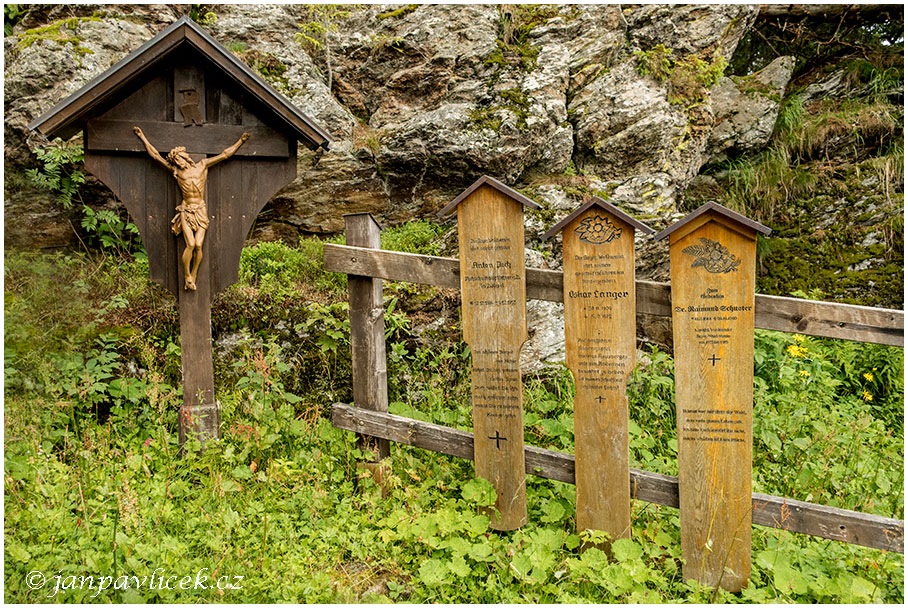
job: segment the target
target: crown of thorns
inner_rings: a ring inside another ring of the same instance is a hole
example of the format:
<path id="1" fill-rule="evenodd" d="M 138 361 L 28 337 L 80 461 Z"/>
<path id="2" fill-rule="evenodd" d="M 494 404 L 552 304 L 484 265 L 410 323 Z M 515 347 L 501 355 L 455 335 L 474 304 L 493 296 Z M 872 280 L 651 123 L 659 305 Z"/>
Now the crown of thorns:
<path id="1" fill-rule="evenodd" d="M 186 148 L 182 146 L 179 146 L 172 149 L 168 154 L 166 158 L 167 161 L 173 164 L 175 164 L 177 158 L 182 154 L 186 154 Z"/>

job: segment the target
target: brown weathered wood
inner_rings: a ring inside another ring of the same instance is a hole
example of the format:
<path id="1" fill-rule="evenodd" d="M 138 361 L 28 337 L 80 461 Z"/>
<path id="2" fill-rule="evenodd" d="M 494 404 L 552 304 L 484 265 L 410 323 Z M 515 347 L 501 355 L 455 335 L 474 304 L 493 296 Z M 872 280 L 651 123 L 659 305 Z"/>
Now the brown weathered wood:
<path id="1" fill-rule="evenodd" d="M 756 328 L 904 347 L 904 311 L 757 294 L 755 298 L 756 318 Z M 324 259 L 326 270 L 377 277 L 387 280 L 420 283 L 453 288 L 459 288 L 459 259 L 378 250 L 372 251 L 341 245 L 325 244 Z M 636 280 L 636 313 L 667 317 L 671 315 L 670 288 L 668 284 Z M 527 268 L 527 298 L 563 302 L 562 272 Z"/>
<path id="2" fill-rule="evenodd" d="M 381 280 L 363 276 L 349 275 L 348 283 L 354 399 L 360 406 L 373 411 L 388 412 L 387 373 L 384 327 L 384 310 Z M 345 215 L 345 231 L 347 243 L 365 248 L 380 248 L 380 228 L 371 215 L 367 213 Z M 388 441 L 360 435 L 359 442 L 362 449 L 372 452 L 376 462 L 390 456 L 390 445 Z"/>
<path id="3" fill-rule="evenodd" d="M 85 121 L 94 118 L 128 94 L 132 93 L 137 81 L 150 80 L 158 64 L 172 57 L 178 57 L 186 64 L 192 56 L 200 58 L 231 81 L 232 87 L 249 96 L 248 103 L 271 116 L 285 127 L 289 138 L 298 139 L 313 149 L 322 146 L 327 146 L 331 139 L 330 135 L 317 124 L 291 104 L 262 79 L 206 33 L 188 17 L 183 17 L 141 46 L 30 124 L 29 129 L 37 129 L 49 137 L 69 138 L 81 129 Z"/>
<path id="4" fill-rule="evenodd" d="M 809 503 L 783 497 L 754 493 L 752 497 L 752 524 L 904 554 L 904 524 L 902 520 Z M 473 433 L 385 413 L 372 412 L 348 404 L 334 403 L 331 414 L 332 424 L 337 428 L 384 438 L 394 442 L 470 460 L 473 458 Z M 674 477 L 630 468 L 630 492 L 634 499 L 675 508 L 679 507 L 678 480 Z M 525 467 L 528 474 L 567 483 L 575 483 L 574 456 L 554 451 L 527 445 L 525 449 Z"/>
<path id="5" fill-rule="evenodd" d="M 759 4 L 758 18 L 776 18 L 799 19 L 806 18 L 837 18 L 846 13 L 853 15 L 875 15 L 887 11 L 898 11 L 902 4 L 850 4 L 846 3 L 840 4 Z"/>
<path id="6" fill-rule="evenodd" d="M 576 468 L 576 513 L 578 530 L 598 530 L 606 532 L 610 539 L 630 538 L 630 513 L 627 379 L 635 364 L 636 348 L 635 325 L 634 226 L 602 207 L 594 204 L 563 225 L 564 299 L 566 364 L 573 374 L 576 390 L 574 400 L 574 425 Z"/>
<path id="7" fill-rule="evenodd" d="M 520 348 L 527 339 L 523 212 L 521 204 L 499 189 L 483 184 L 460 201 L 457 208 L 461 271 L 463 340 L 471 347 L 472 363 L 471 386 L 474 432 L 483 439 L 474 444 L 476 475 L 491 482 L 497 493 L 495 512 L 491 513 L 491 526 L 498 530 L 514 530 L 527 522 L 524 466 L 523 392 L 519 363 Z"/>
<path id="8" fill-rule="evenodd" d="M 210 273 L 207 268 L 209 260 L 206 256 L 201 262 L 196 291 L 179 291 L 179 297 L 182 373 L 183 381 L 183 402 L 179 415 L 179 442 L 182 446 L 190 434 L 203 441 L 219 437 L 220 417 L 219 407 L 214 398 L 214 385 L 211 340 Z M 183 280 L 181 270 L 179 279 L 181 285 Z"/>
<path id="9" fill-rule="evenodd" d="M 539 209 L 540 205 L 531 199 L 491 177 L 486 175 L 481 177 L 438 212 L 437 216 L 441 218 L 449 214 L 476 191 L 481 188 L 490 188 L 496 190 L 501 194 L 510 199 L 520 204 L 528 207 L 532 209 Z"/>
<path id="10" fill-rule="evenodd" d="M 151 278 L 172 292 L 180 303 L 184 401 L 180 416 L 180 442 L 193 432 L 203 440 L 218 436 L 219 414 L 214 394 L 211 348 L 210 302 L 220 291 L 236 281 L 242 246 L 260 209 L 296 175 L 297 138 L 313 148 L 328 144 L 326 135 L 187 18 L 171 26 L 31 125 L 49 136 L 65 136 L 83 128 L 85 137 L 85 165 L 121 199 L 138 228 L 147 252 Z M 184 204 L 203 205 L 209 222 L 172 232 L 171 221 L 179 207 L 184 220 L 188 217 Z M 224 152 L 218 164 L 188 167 L 188 160 L 174 161 L 167 153 L 179 146 L 196 163 Z M 187 260 L 201 261 L 195 281 L 183 279 Z M 201 254 L 185 244 L 205 234 Z"/>
<path id="11" fill-rule="evenodd" d="M 288 140 L 276 130 L 268 126 L 224 125 L 219 124 L 217 130 L 203 127 L 186 127 L 178 122 L 139 120 L 112 120 L 98 119 L 86 122 L 86 149 L 96 151 L 144 153 L 144 148 L 133 131 L 133 126 L 139 126 L 147 133 L 155 133 L 155 146 L 164 153 L 177 146 L 183 146 L 210 155 L 216 155 L 234 143 L 246 131 L 252 136 L 237 152 L 234 158 L 251 157 L 268 157 L 287 158 L 290 154 Z"/>
<path id="12" fill-rule="evenodd" d="M 708 211 L 701 226 L 691 221 L 682 229 L 670 232 L 670 263 L 672 295 L 682 554 L 684 579 L 693 578 L 704 584 L 736 592 L 748 584 L 751 562 L 751 508 L 753 397 L 754 303 L 756 232 L 750 229 L 750 238 L 725 226 L 724 218 L 713 211 Z"/>

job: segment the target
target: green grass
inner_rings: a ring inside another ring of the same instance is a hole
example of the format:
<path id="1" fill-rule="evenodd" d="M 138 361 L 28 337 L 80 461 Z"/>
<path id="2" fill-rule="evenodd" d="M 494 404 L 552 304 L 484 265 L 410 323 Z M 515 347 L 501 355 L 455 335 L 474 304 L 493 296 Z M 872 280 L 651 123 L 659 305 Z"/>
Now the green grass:
<path id="1" fill-rule="evenodd" d="M 357 463 L 355 435 L 332 428 L 327 415 L 333 400 L 350 400 L 349 334 L 343 285 L 320 266 L 320 241 L 304 238 L 298 245 L 260 244 L 244 251 L 240 283 L 215 302 L 214 337 L 246 331 L 247 340 L 216 357 L 217 396 L 222 405 L 222 441 L 178 459 L 175 416 L 179 402 L 179 348 L 172 300 L 148 284 L 143 263 L 70 255 L 6 254 L 5 460 L 5 601 L 427 602 L 902 602 L 904 556 L 755 526 L 752 583 L 741 595 L 716 592 L 681 579 L 678 510 L 634 501 L 632 537 L 615 544 L 615 562 L 597 550 L 577 553 L 574 486 L 530 476 L 527 481 L 529 524 L 514 533 L 493 533 L 478 508 L 489 502 L 490 485 L 474 479 L 471 462 L 394 444 L 385 499 Z M 903 365 L 901 349 L 757 331 L 755 343 L 754 490 L 893 517 L 903 518 Z M 469 354 L 455 327 L 441 327 L 419 338 L 411 331 L 415 317 L 395 310 L 386 313 L 391 412 L 469 430 Z M 677 474 L 672 358 L 655 350 L 632 376 L 629 386 L 631 466 L 665 474 Z M 525 378 L 525 440 L 530 444 L 573 453 L 573 383 L 567 369 Z M 75 589 L 80 576 L 150 576 L 156 569 L 167 576 L 209 577 L 203 584 L 236 583 L 235 589 L 105 589 Z M 387 230 L 384 246 L 431 253 L 441 229 L 427 222 Z M 42 571 L 49 586 L 29 590 L 26 576 Z"/>

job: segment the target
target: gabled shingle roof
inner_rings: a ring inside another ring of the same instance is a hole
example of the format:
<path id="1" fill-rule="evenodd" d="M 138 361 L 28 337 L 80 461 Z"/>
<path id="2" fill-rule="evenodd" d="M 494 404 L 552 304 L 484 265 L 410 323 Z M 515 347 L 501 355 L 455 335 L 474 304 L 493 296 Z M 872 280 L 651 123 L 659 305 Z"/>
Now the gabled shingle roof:
<path id="1" fill-rule="evenodd" d="M 573 212 L 559 222 L 543 235 L 542 240 L 546 240 L 557 234 L 578 216 L 593 206 L 597 206 L 609 213 L 634 227 L 645 234 L 650 234 L 655 231 L 648 226 L 640 222 L 621 210 L 613 204 L 609 203 L 598 197 L 592 196 Z"/>
<path id="2" fill-rule="evenodd" d="M 196 50 L 211 61 L 227 78 L 270 110 L 294 136 L 311 148 L 326 147 L 332 140 L 331 136 L 314 121 L 299 110 L 196 24 L 188 17 L 184 17 L 169 26 L 107 70 L 90 81 L 81 89 L 29 124 L 30 129 L 39 131 L 49 137 L 68 138 L 83 128 L 85 122 L 107 109 L 111 102 L 173 52 L 187 46 Z"/>
<path id="3" fill-rule="evenodd" d="M 464 200 L 483 185 L 489 186 L 511 198 L 517 202 L 533 209 L 539 209 L 540 205 L 518 192 L 489 176 L 483 176 L 465 190 L 441 210 L 437 214 L 440 218 L 446 216 L 453 210 Z"/>
<path id="4" fill-rule="evenodd" d="M 772 229 L 714 202 L 707 202 L 689 215 L 663 230 L 655 236 L 655 240 L 660 240 L 691 222 L 705 213 L 709 211 L 713 211 L 729 219 L 755 231 L 767 235 L 771 234 Z"/>

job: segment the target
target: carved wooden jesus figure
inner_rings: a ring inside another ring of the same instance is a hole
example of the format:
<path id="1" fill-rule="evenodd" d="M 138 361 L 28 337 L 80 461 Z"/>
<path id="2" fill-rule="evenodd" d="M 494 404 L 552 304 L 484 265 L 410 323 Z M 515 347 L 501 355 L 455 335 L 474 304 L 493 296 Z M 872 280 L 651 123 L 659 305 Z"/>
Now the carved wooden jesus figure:
<path id="1" fill-rule="evenodd" d="M 202 258 L 202 249 L 209 220 L 204 195 L 209 168 L 233 156 L 250 135 L 244 132 L 237 142 L 216 156 L 194 162 L 183 146 L 173 148 L 165 159 L 147 139 L 140 127 L 136 126 L 132 129 L 143 143 L 149 155 L 172 173 L 178 184 L 182 194 L 182 202 L 176 208 L 177 213 L 172 220 L 172 229 L 175 235 L 183 234 L 186 246 L 182 255 L 182 262 L 184 270 L 184 290 L 196 290 L 196 278 Z"/>

